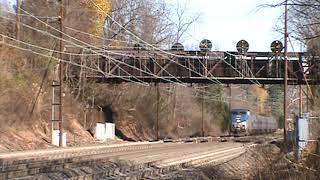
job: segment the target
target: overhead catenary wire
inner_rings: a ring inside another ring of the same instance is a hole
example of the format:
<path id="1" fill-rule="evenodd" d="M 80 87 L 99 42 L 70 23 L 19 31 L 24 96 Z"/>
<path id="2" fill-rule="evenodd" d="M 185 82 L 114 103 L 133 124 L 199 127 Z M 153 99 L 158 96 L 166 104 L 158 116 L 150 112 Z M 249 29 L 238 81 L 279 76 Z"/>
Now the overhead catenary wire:
<path id="1" fill-rule="evenodd" d="M 237 72 L 241 74 L 241 72 L 240 72 L 230 64 L 226 63 L 230 66 L 234 68 L 233 69 L 237 71 Z M 254 84 L 260 85 L 259 82 L 257 80 L 256 82 L 258 82 L 258 83 L 256 83 Z M 251 83 L 252 82 L 254 81 L 250 79 Z M 155 47 L 153 45 L 150 46 Z M 181 57 L 183 57 L 182 55 Z M 232 54 L 231 53 L 231 55 L 232 55 Z M 184 57 L 185 57 L 185 56 L 184 55 Z"/>
<path id="2" fill-rule="evenodd" d="M 203 75 L 198 72 L 197 72 L 192 69 L 182 65 L 182 64 L 176 62 L 170 59 L 170 57 L 165 57 L 165 56 L 161 54 L 157 54 L 165 58 L 165 59 L 175 63 L 176 64 L 192 72 L 197 74 L 198 75 L 202 76 Z M 203 65 L 200 58 L 198 57 L 187 56 L 179 55 L 174 54 L 176 58 L 184 58 L 195 59 L 199 60 L 199 62 Z M 214 79 L 213 80 L 209 79 L 211 81 L 215 83 L 222 84 L 217 78 L 212 75 L 213 74 L 209 72 Z M 122 34 L 122 32 L 119 33 L 114 31 L 111 28 L 107 29 L 116 33 L 120 36 L 120 35 L 126 38 L 126 36 Z M 91 33 L 82 32 L 78 30 L 75 31 L 88 35 Z M 141 43 L 141 41 L 138 41 L 130 40 L 134 43 Z M 162 68 L 161 65 L 158 64 L 157 61 L 154 61 L 158 66 Z M 165 72 L 172 76 L 169 72 L 164 69 Z M 99 39 L 103 40 L 107 40 L 109 39 L 101 38 Z M 110 47 L 110 45 L 106 46 L 103 47 Z M 203 67 L 206 69 L 207 69 L 204 65 Z M 93 35 L 91 34 L 91 36 L 95 36 Z M 150 45 L 153 46 L 154 48 L 154 45 Z M 132 47 L 133 49 L 135 48 L 133 47 Z M 150 56 L 149 56 L 149 57 L 153 58 Z M 207 77 L 206 77 L 207 79 L 209 78 Z M 125 42 L 127 41 L 122 41 Z M 74 28 L 73 30 L 75 30 Z M 156 52 L 155 50 L 154 52 Z"/>
<path id="3" fill-rule="evenodd" d="M 154 49 L 162 53 L 173 56 L 178 58 L 181 57 L 186 57 L 184 56 L 176 55 L 176 54 L 169 52 L 167 52 L 157 47 L 156 47 L 149 43 L 144 40 L 133 33 L 129 30 L 114 19 L 107 13 L 103 12 L 102 8 L 94 2 L 91 0 L 89 0 L 93 5 L 99 9 L 101 13 L 102 13 L 112 20 L 114 22 L 120 27 L 123 29 L 138 40 L 145 44 Z M 187 68 L 179 63 L 175 62 L 177 61 L 171 61 L 173 62 L 180 66 Z M 207 79 L 211 81 L 213 80 L 209 78 L 208 78 Z M 213 78 L 217 80 L 216 76 L 215 78 L 214 76 Z M 158 53 L 156 51 L 154 52 Z M 199 75 L 203 76 L 200 74 L 199 74 Z M 193 72 L 196 73 L 198 72 Z M 160 55 L 162 55 L 161 53 Z"/>
<path id="4" fill-rule="evenodd" d="M 47 32 L 33 27 L 26 24 L 20 22 L 23 26 L 27 27 L 36 31 L 39 32 L 43 33 L 50 36 L 54 38 L 63 40 L 65 42 L 70 43 L 76 46 L 77 47 L 83 48 L 93 52 L 101 56 L 112 60 L 117 62 L 118 63 L 123 64 L 130 67 L 134 69 L 145 73 L 151 75 L 155 75 L 147 71 L 142 70 L 134 66 L 129 65 L 121 61 L 117 60 L 113 58 L 89 48 L 88 46 L 90 46 L 95 48 L 96 49 L 100 49 L 96 47 L 84 42 L 79 40 L 64 33 L 62 33 L 72 39 L 79 41 L 87 45 L 87 46 L 82 46 L 71 41 L 66 40 Z M 38 19 L 38 21 L 39 21 L 49 26 L 55 30 L 59 32 L 60 31 L 53 27 Z M 174 83 L 176 82 L 163 78 L 162 78 L 165 82 L 166 81 Z M 108 53 L 120 55 L 123 55 L 121 54 L 108 51 Z M 123 68 L 120 67 L 118 68 L 130 75 L 128 72 L 123 69 Z M 139 81 L 141 81 L 140 80 L 133 76 L 131 76 Z M 12 19 L 5 17 L 2 18 L 7 18 L 8 20 L 12 20 Z M 160 78 L 162 77 L 158 77 Z M 184 86 L 183 84 L 182 86 Z"/>
<path id="5" fill-rule="evenodd" d="M 7 43 L 3 41 L 3 43 L 11 47 L 13 47 L 22 50 L 30 52 L 41 56 L 53 58 L 52 56 L 46 55 L 42 53 L 37 52 L 27 48 L 24 48 L 10 44 Z M 71 62 L 66 60 L 62 60 L 63 62 L 77 66 L 85 68 L 94 71 L 103 73 L 102 72 L 101 70 L 97 70 L 89 67 L 74 63 Z M 32 47 L 39 48 L 42 50 L 44 49 L 51 52 L 54 51 L 46 48 L 44 48 L 30 44 L 20 41 L 17 42 L 22 43 L 20 44 L 31 45 Z M 15 38 L 11 38 L 7 36 L 0 34 L 0 35 L 4 37 L 8 37 L 11 40 L 16 41 L 18 40 L 13 39 Z M 212 99 L 211 97 L 211 100 L 219 101 L 222 98 Z M 131 81 L 123 77 L 123 79 L 129 81 L 129 82 Z M 60 59 L 54 58 L 55 60 L 59 60 Z M 141 84 L 144 85 L 148 85 L 146 84 Z M 130 82 L 134 82 L 134 83 L 136 82 L 132 81 Z M 117 77 L 119 76 L 114 76 Z M 140 84 L 142 83 L 137 83 Z M 199 91 L 198 89 L 197 91 Z"/>
<path id="6" fill-rule="evenodd" d="M 46 55 L 42 53 L 37 52 L 27 48 L 23 48 L 18 46 L 7 43 L 4 40 L 2 43 L 10 47 L 16 48 L 21 50 L 36 54 L 41 56 L 54 59 L 58 61 L 59 61 L 59 59 L 51 56 L 50 55 Z M 61 59 L 61 61 L 65 63 L 70 64 L 87 69 L 98 72 L 103 73 L 101 70 L 94 69 L 86 66 L 81 65 L 76 63 L 70 62 L 71 61 Z M 225 98 L 217 96 L 214 98 L 204 98 L 206 99 L 214 101 L 225 102 L 227 102 L 224 100 L 222 100 L 226 98 L 228 99 L 230 97 L 225 97 Z M 205 94 L 209 93 L 206 91 L 202 91 L 195 88 L 196 92 L 207 93 Z M 138 84 L 142 85 L 147 86 L 147 84 L 143 84 L 139 83 Z M 130 83 L 130 80 L 129 79 L 125 79 L 124 77 L 124 80 L 129 81 Z M 138 83 L 134 81 L 131 81 L 132 82 L 135 83 Z M 21 41 L 17 41 L 21 43 L 23 42 Z M 0 35 L 3 36 L 1 33 Z M 116 75 L 115 77 L 117 77 Z"/>
<path id="7" fill-rule="evenodd" d="M 292 42 L 290 36 L 288 36 L 288 39 L 291 47 L 296 57 L 299 58 L 299 57 L 296 52 Z M 311 94 L 311 98 L 313 96 L 311 88 L 307 80 L 306 79 L 305 75 L 303 73 L 303 77 L 306 82 L 307 86 L 308 89 Z M 303 68 L 301 66 L 299 66 L 301 71 L 304 72 Z M 300 65 L 300 63 L 298 64 Z"/>
<path id="8" fill-rule="evenodd" d="M 183 64 L 177 63 L 175 61 L 173 62 L 184 68 L 192 72 L 197 74 L 198 75 L 202 76 L 203 75 L 198 72 L 194 71 L 194 70 L 182 65 Z M 186 56 L 180 55 L 178 56 L 174 56 L 177 58 L 183 58 L 198 59 L 201 64 L 200 58 L 198 57 Z M 95 35 L 72 28 L 72 30 L 77 31 L 77 32 L 92 36 L 96 36 Z M 214 79 L 213 80 L 209 80 L 215 83 L 222 84 L 219 80 L 210 73 Z M 164 59 L 168 60 L 172 62 L 172 60 L 168 57 L 166 57 L 161 54 L 160 55 L 165 58 Z M 99 38 L 101 40 L 109 40 L 111 39 Z M 131 41 L 134 43 L 141 43 L 138 41 Z M 156 61 L 154 61 L 158 66 L 162 68 Z M 108 46 L 103 46 L 106 48 L 110 47 L 110 45 L 106 45 Z M 125 36 L 121 33 L 119 35 Z M 131 49 L 134 49 L 134 47 L 131 47 Z M 167 72 L 170 75 L 166 70 L 163 71 Z M 128 42 L 126 41 L 121 41 L 124 42 Z M 111 29 L 109 28 L 109 30 L 113 30 Z M 119 40 L 115 40 L 116 42 Z M 129 48 L 127 47 L 126 47 L 124 48 Z M 150 57 L 152 58 L 153 57 L 149 56 Z M 205 66 L 204 68 L 206 68 Z M 171 76 L 173 76 L 172 74 Z"/>
<path id="9" fill-rule="evenodd" d="M 223 59 L 224 63 L 225 63 L 238 73 L 243 76 L 246 76 L 242 73 L 236 68 L 231 64 L 230 63 L 225 60 L 227 59 Z M 249 79 L 249 81 L 250 81 L 255 84 L 259 86 L 261 86 L 261 85 L 257 80 L 255 81 Z M 227 55 L 234 56 L 236 58 L 240 56 L 238 56 L 233 54 L 226 51 L 223 53 L 229 54 Z M 249 69 L 250 71 L 252 75 L 253 75 L 253 74 L 250 68 Z M 255 79 L 255 76 L 254 77 Z"/>
<path id="10" fill-rule="evenodd" d="M 221 100 L 221 98 L 223 99 L 227 98 L 225 99 L 232 99 L 237 100 L 244 101 L 248 102 L 247 101 L 240 98 L 224 97 L 215 96 L 215 98 L 214 99 L 210 98 L 209 100 L 219 101 L 221 102 L 225 102 L 225 100 Z M 64 60 L 64 62 L 68 62 L 70 64 L 75 65 L 80 67 L 84 67 L 84 68 L 99 72 L 101 72 L 101 70 L 98 70 L 94 69 L 79 65 L 79 64 L 70 63 L 70 61 Z M 38 53 L 40 52 L 36 52 L 32 50 L 25 48 L 23 48 L 19 47 L 19 49 L 24 50 L 40 55 L 47 57 L 49 57 L 48 55 L 40 54 Z M 207 91 L 203 91 L 196 88 L 193 88 L 197 91 L 195 92 L 199 92 L 207 94 L 209 93 Z M 130 80 L 126 78 L 121 78 L 124 80 L 135 83 L 135 81 L 130 81 Z M 18 46 L 16 46 L 9 44 L 9 46 L 14 47 L 18 48 L 16 47 Z M 146 86 L 148 84 L 141 84 Z M 115 76 L 113 77 L 117 77 L 119 76 Z M 137 83 L 140 84 L 142 83 Z M 211 96 L 212 98 L 212 95 Z"/>
<path id="11" fill-rule="evenodd" d="M 17 48 L 21 50 L 23 50 L 31 52 L 36 54 L 39 55 L 47 57 L 49 57 L 41 53 L 37 52 L 34 51 L 26 48 L 21 48 L 21 47 L 9 44 L 8 44 L 9 46 Z M 94 69 L 79 65 L 80 64 L 71 63 L 68 61 L 64 60 L 64 62 L 68 62 L 67 63 L 88 69 L 102 73 L 102 72 L 103 71 L 99 70 Z M 41 32 L 41 31 L 41 30 L 34 28 L 30 26 L 26 25 L 26 26 L 30 27 L 30 28 Z M 132 81 L 125 78 L 120 78 L 122 79 L 130 82 L 134 82 L 136 81 Z M 49 50 L 51 49 L 45 49 L 47 48 L 40 47 L 40 49 L 45 50 L 43 49 Z M 49 35 L 47 32 L 43 32 L 43 30 L 42 32 Z M 36 47 L 38 46 L 32 45 L 32 47 Z M 115 77 L 120 77 L 118 76 L 112 76 Z M 51 33 L 50 35 L 53 36 Z M 58 39 L 60 38 L 55 37 Z M 142 84 L 145 85 L 147 84 Z M 25 43 L 24 41 L 23 43 Z"/>
<path id="12" fill-rule="evenodd" d="M 101 12 L 102 13 L 109 18 L 120 27 L 126 31 L 131 35 L 143 43 L 154 49 L 155 49 L 161 52 L 172 56 L 181 57 L 187 57 L 185 56 L 178 55 L 168 52 L 167 52 L 159 48 L 152 45 L 136 35 L 125 27 L 118 22 L 107 13 L 103 12 L 102 8 L 94 2 L 91 0 L 89 0 L 94 6 L 98 8 Z M 244 76 L 244 75 L 229 63 L 225 61 L 225 63 L 231 67 L 235 70 L 240 74 Z M 258 83 L 255 82 L 251 80 L 250 81 L 260 86 L 262 85 L 257 81 Z M 235 56 L 235 55 L 229 53 L 230 55 Z M 214 77 L 213 77 L 213 78 L 217 79 Z M 227 51 L 226 53 L 228 53 Z"/>
<path id="13" fill-rule="evenodd" d="M 229 63 L 225 63 L 228 65 L 238 72 L 240 75 L 245 76 L 243 74 L 230 64 Z M 223 53 L 226 53 L 232 56 L 237 57 L 237 56 L 226 51 Z M 187 32 L 187 34 L 191 37 L 196 40 L 196 38 L 194 38 L 194 36 Z M 255 77 L 250 68 L 249 69 L 249 70 L 252 76 Z M 167 17 L 172 23 L 176 23 L 173 21 L 168 17 Z M 256 80 L 257 84 L 257 85 L 261 86 L 261 84 L 257 81 Z M 246 65 L 249 65 L 247 63 L 246 61 Z M 209 73 L 212 75 L 210 72 Z"/>
<path id="14" fill-rule="evenodd" d="M 4 42 L 0 42 L 3 44 L 10 47 L 18 49 L 35 54 L 41 56 L 48 58 L 52 58 L 54 57 L 48 56 L 50 55 L 45 55 L 45 54 L 34 51 L 27 48 L 24 48 L 14 45 Z M 106 74 L 105 72 L 87 66 L 83 66 L 83 65 L 71 62 L 67 60 L 61 59 L 62 62 L 76 66 L 81 67 L 85 69 L 86 69 L 97 72 L 104 74 Z M 124 80 L 129 82 L 136 83 L 140 85 L 146 86 L 150 86 L 146 83 L 140 83 L 123 77 L 114 75 L 110 75 L 112 77 L 116 77 Z M 58 61 L 60 60 L 58 58 L 54 58 L 54 59 Z M 107 74 L 108 75 L 110 74 Z"/>
<path id="15" fill-rule="evenodd" d="M 131 82 L 146 86 L 150 86 L 146 83 L 141 83 L 125 78 L 111 74 L 108 74 L 104 72 L 101 70 L 96 69 L 86 66 L 79 64 L 66 60 L 63 59 L 59 60 L 59 59 L 46 54 L 37 52 L 28 48 L 25 48 L 2 41 L 1 44 L 3 44 L 7 46 L 21 50 L 28 52 L 44 57 L 51 58 L 59 62 L 60 61 L 64 62 L 65 63 L 80 67 L 93 71 L 108 75 L 108 76 L 115 77 Z M 22 44 L 22 41 L 15 40 L 18 42 L 21 42 Z M 1 37 L 3 35 L 1 34 L 0 34 Z"/>
<path id="16" fill-rule="evenodd" d="M 134 66 L 132 66 L 126 63 L 113 58 L 105 55 L 94 50 L 90 49 L 87 47 L 82 46 L 75 43 L 74 42 L 63 39 L 62 39 L 63 41 L 68 42 L 78 47 L 84 48 L 89 50 L 95 53 L 112 60 L 118 63 L 123 64 L 129 67 L 134 69 L 145 73 L 151 75 L 169 82 L 176 83 L 176 82 L 169 80 L 165 78 L 162 78 L 158 76 L 147 71 L 142 70 Z M 24 12 L 28 14 L 34 18 L 38 21 L 56 31 L 61 33 L 69 38 L 86 45 L 86 46 L 93 47 L 96 49 L 100 49 L 99 48 L 87 43 L 82 41 L 67 34 L 63 32 L 48 24 L 33 16 L 33 15 L 26 11 L 22 9 L 20 9 Z M 122 54 L 104 50 L 104 52 L 107 52 L 111 54 L 122 55 L 124 54 Z M 47 34 L 53 37 L 58 38 L 60 38 L 56 36 L 47 32 L 44 32 Z M 126 72 L 123 68 L 119 67 L 121 69 Z M 180 84 L 181 86 L 185 86 L 184 84 Z M 138 79 L 134 76 L 131 76 L 136 79 Z M 37 31 L 42 31 L 38 29 L 37 29 Z M 36 28 L 30 27 L 34 29 Z M 127 73 L 129 74 L 128 71 Z"/>
<path id="17" fill-rule="evenodd" d="M 51 56 L 50 55 L 46 55 L 42 53 L 37 52 L 27 48 L 23 48 L 18 46 L 7 43 L 4 41 L 0 42 L 10 47 L 16 48 L 21 50 L 25 51 L 41 56 L 54 59 L 58 61 L 59 61 L 59 59 Z M 85 66 L 84 66 L 80 64 L 74 63 L 67 60 L 61 59 L 62 62 L 80 67 L 91 70 L 92 71 L 101 72 L 99 73 L 104 73 L 103 71 L 95 69 Z M 227 101 L 223 99 L 231 99 L 244 101 L 242 99 L 235 98 L 229 97 L 223 97 L 215 96 L 217 97 L 209 98 L 205 98 L 205 99 L 213 101 L 221 102 L 225 102 Z M 120 78 L 126 81 L 135 83 L 140 85 L 147 86 L 149 85 L 144 83 L 139 83 L 125 78 L 119 77 Z M 208 94 L 209 93 L 208 91 L 204 91 L 194 88 L 192 88 L 198 92 Z M 117 76 L 112 75 L 110 76 L 117 77 L 119 76 Z M 1 36 L 3 35 L 1 34 L 0 34 Z M 245 101 L 247 102 L 248 101 L 244 100 Z M 209 95 L 205 95 L 207 96 Z"/>
<path id="18" fill-rule="evenodd" d="M 202 76 L 201 74 L 185 66 L 184 66 L 181 64 L 174 61 L 173 62 L 177 64 L 178 64 L 178 65 L 183 67 L 191 71 L 192 71 L 197 74 L 201 76 Z M 206 77 L 206 78 L 215 83 L 223 84 L 215 77 L 213 75 L 212 77 L 214 80 L 211 79 Z M 185 56 L 178 55 L 180 56 L 178 56 L 174 54 L 170 53 L 170 55 L 174 55 L 176 57 L 192 58 L 193 58 L 195 57 Z M 34 15 L 30 14 L 28 15 L 32 17 Z M 78 30 L 72 29 L 79 32 L 81 31 Z M 199 59 L 199 57 L 196 57 L 196 59 Z M 86 33 L 87 35 L 90 33 Z M 164 51 L 162 50 L 162 52 L 166 52 Z M 153 45 L 150 46 L 154 47 Z M 172 76 L 172 77 L 176 78 L 173 76 Z M 162 49 L 157 49 L 160 50 Z M 162 68 L 161 65 L 160 67 Z M 212 75 L 211 72 L 210 74 Z M 84 33 L 83 31 L 82 33 Z M 94 36 L 93 34 L 92 36 Z M 178 79 L 177 81 L 179 81 Z"/>
<path id="19" fill-rule="evenodd" d="M 167 57 L 162 54 L 161 54 L 158 52 L 156 52 L 160 50 L 155 50 L 157 51 L 151 51 L 154 53 L 161 56 L 165 59 L 178 65 L 179 66 L 184 68 L 200 76 L 203 76 L 200 73 L 188 67 L 176 62 L 169 57 Z M 191 56 L 179 55 L 173 54 L 175 58 L 182 58 L 197 59 L 201 64 L 200 58 L 198 57 Z M 214 83 L 222 84 L 219 80 L 210 73 L 212 75 L 213 79 L 209 79 L 208 77 L 204 77 Z M 132 43 L 141 43 L 141 41 L 136 40 L 131 40 Z M 117 35 L 125 37 L 126 39 L 126 36 L 122 34 L 124 33 L 120 33 Z M 115 32 L 110 27 L 108 30 Z M 87 35 L 91 33 L 81 32 Z M 102 40 L 107 40 L 109 39 L 99 38 Z M 103 46 L 107 48 L 111 46 L 109 45 L 107 46 Z M 162 68 L 155 60 L 154 62 L 156 63 Z M 165 69 L 164 71 L 168 73 Z M 135 48 L 133 47 L 132 47 L 133 49 Z M 80 32 L 79 30 L 78 32 Z M 117 31 L 116 33 L 118 33 Z M 94 36 L 93 34 L 92 36 Z M 124 42 L 126 42 L 125 40 Z M 154 46 L 153 44 L 152 46 Z M 127 46 L 126 48 L 128 48 Z M 164 51 L 163 49 L 162 51 Z M 168 55 L 167 53 L 166 55 Z M 151 57 L 150 55 L 149 57 Z"/>
<path id="20" fill-rule="evenodd" d="M 55 51 L 45 48 L 38 46 L 28 43 L 21 41 L 17 41 L 16 39 L 12 38 L 9 37 L 2 34 L 0 34 L 0 35 L 13 41 L 15 41 L 22 44 L 27 45 L 25 46 L 30 46 L 34 48 L 38 48 L 42 50 L 45 50 L 51 53 L 54 52 L 58 52 L 56 51 Z M 121 76 L 112 75 L 112 76 L 110 75 L 112 74 L 104 72 L 100 69 L 98 71 L 102 74 L 111 76 L 112 77 L 116 77 L 119 78 L 121 77 L 121 79 L 132 82 L 136 82 L 129 79 Z M 149 85 L 141 80 L 137 79 L 137 80 L 140 84 L 144 84 L 148 86 Z M 6 43 L 7 45 L 9 44 L 7 43 Z M 67 63 L 70 64 L 72 63 Z M 65 61 L 67 61 L 66 59 Z M 74 65 L 73 63 L 72 65 Z M 91 68 L 90 70 L 92 70 Z"/>
<path id="21" fill-rule="evenodd" d="M 119 42 L 131 44 L 131 43 L 133 44 L 137 42 L 133 41 L 133 42 L 122 40 L 112 39 L 106 38 L 100 37 L 102 36 L 94 35 L 94 34 L 79 30 L 71 27 L 65 26 L 65 28 L 71 31 L 72 31 L 83 34 L 87 35 L 91 37 L 94 37 L 100 40 L 107 41 Z M 111 45 L 106 45 L 108 46 L 104 46 L 107 47 L 111 47 Z M 125 47 L 128 48 L 132 48 L 132 49 L 135 47 Z M 111 30 L 110 27 L 109 30 Z"/>
<path id="22" fill-rule="evenodd" d="M 59 16 L 38 16 L 36 15 L 34 16 L 40 19 L 59 19 Z M 2 9 L 0 10 L 6 13 L 13 14 L 11 15 L 16 15 L 16 12 L 9 11 L 5 9 Z M 18 16 L 25 17 L 31 17 L 29 15 L 25 14 L 21 14 Z"/>
<path id="23" fill-rule="evenodd" d="M 19 41 L 19 43 L 35 48 L 40 49 L 44 51 L 47 51 L 55 53 L 60 53 L 60 51 L 55 50 L 44 47 L 39 46 L 29 43 L 23 41 Z M 85 54 L 73 53 L 67 52 L 63 52 L 61 53 L 65 55 L 78 56 L 98 56 L 96 55 L 91 53 Z M 9 39 L 13 41 L 16 41 L 16 39 L 0 33 L 0 34 L 3 38 L 4 39 Z"/>

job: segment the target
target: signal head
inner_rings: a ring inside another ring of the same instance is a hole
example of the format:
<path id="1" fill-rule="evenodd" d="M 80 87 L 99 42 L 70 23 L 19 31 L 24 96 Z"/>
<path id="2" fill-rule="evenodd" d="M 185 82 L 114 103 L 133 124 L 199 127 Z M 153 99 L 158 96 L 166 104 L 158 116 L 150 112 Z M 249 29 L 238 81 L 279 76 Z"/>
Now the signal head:
<path id="1" fill-rule="evenodd" d="M 271 45 L 271 51 L 275 54 L 280 54 L 284 47 L 281 41 L 277 40 L 276 40 L 272 42 Z"/>
<path id="2" fill-rule="evenodd" d="M 201 41 L 199 45 L 199 47 L 202 52 L 207 52 L 211 51 L 212 47 L 212 42 L 210 40 L 206 39 L 205 39 Z"/>
<path id="3" fill-rule="evenodd" d="M 247 53 L 249 49 L 249 43 L 245 40 L 240 40 L 237 44 L 236 46 L 237 50 L 239 53 L 239 54 L 243 54 L 242 55 Z"/>
<path id="4" fill-rule="evenodd" d="M 184 51 L 184 46 L 180 43 L 176 42 L 178 43 L 173 44 L 171 48 L 172 51 Z"/>
<path id="5" fill-rule="evenodd" d="M 135 45 L 134 43 L 134 50 L 140 51 L 141 50 L 146 50 L 146 48 L 144 44 L 140 43 L 136 43 Z"/>

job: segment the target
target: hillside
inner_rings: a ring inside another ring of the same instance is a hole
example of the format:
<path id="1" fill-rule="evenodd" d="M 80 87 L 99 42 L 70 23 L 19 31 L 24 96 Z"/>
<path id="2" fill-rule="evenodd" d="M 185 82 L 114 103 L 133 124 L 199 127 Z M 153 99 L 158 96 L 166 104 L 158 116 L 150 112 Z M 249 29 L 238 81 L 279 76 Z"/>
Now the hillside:
<path id="1" fill-rule="evenodd" d="M 195 136 L 200 136 L 203 126 L 205 135 L 216 136 L 225 133 L 228 128 L 228 123 L 230 104 L 232 108 L 247 108 L 255 113 L 279 116 L 270 112 L 267 89 L 255 86 L 231 86 L 231 98 L 228 93 L 228 87 L 213 84 L 205 85 L 189 85 L 185 87 L 175 84 L 161 84 L 157 87 L 150 83 L 147 87 L 134 83 L 112 84 L 101 84 L 84 80 L 73 81 L 66 76 L 63 91 L 63 126 L 68 134 L 68 141 L 70 145 L 79 145 L 91 143 L 96 143 L 92 135 L 96 122 L 112 122 L 116 124 L 116 135 L 121 139 L 139 141 L 156 139 L 158 121 L 160 138 L 177 138 Z M 58 78 L 58 60 L 59 24 L 55 18 L 43 20 L 38 17 L 56 17 L 59 9 L 59 4 L 53 2 L 24 0 L 21 7 L 20 41 L 15 40 L 15 14 L 13 10 L 3 11 L 0 21 L 0 30 L 3 41 L 0 45 L 0 96 L 0 124 L 2 128 L 0 134 L 0 151 L 42 148 L 49 147 L 51 138 L 51 124 L 52 82 Z M 135 35 L 122 32 L 124 27 L 119 29 L 116 23 L 106 21 L 106 15 L 113 12 L 114 18 L 123 23 L 128 17 L 132 18 L 127 27 L 131 31 L 153 44 L 166 45 L 174 42 L 175 32 L 167 19 L 163 19 L 158 13 L 169 13 L 166 4 L 158 4 L 151 1 L 141 1 L 138 10 L 121 1 L 113 2 L 112 7 L 110 1 L 97 1 L 95 5 L 88 1 L 69 1 L 68 6 L 64 6 L 65 10 L 64 29 L 64 39 L 63 44 L 66 49 L 74 47 L 83 48 L 81 52 L 64 52 L 65 70 L 73 66 L 68 62 L 73 53 L 82 54 L 86 49 L 108 46 L 120 48 L 132 48 Z M 165 22 L 168 26 L 166 37 L 162 37 L 164 29 L 159 29 Z M 86 66 L 82 57 L 77 59 L 80 63 L 76 66 Z M 91 70 L 83 70 L 79 68 L 80 78 L 82 73 L 90 73 Z M 107 26 L 110 31 L 104 31 Z M 207 93 L 201 94 L 201 89 Z"/>

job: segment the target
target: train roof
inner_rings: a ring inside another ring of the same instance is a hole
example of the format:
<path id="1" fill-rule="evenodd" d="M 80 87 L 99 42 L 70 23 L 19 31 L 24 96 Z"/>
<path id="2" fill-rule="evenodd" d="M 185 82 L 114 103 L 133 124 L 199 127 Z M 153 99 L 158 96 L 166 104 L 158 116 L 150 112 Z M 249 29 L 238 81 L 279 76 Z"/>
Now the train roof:
<path id="1" fill-rule="evenodd" d="M 238 112 L 251 111 L 249 109 L 231 109 L 231 112 Z"/>

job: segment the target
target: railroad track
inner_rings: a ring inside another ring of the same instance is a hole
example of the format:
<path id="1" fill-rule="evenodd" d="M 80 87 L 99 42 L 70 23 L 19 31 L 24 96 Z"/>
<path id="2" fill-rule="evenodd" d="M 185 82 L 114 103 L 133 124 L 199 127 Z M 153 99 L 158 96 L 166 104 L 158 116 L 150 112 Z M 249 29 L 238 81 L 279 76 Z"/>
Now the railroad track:
<path id="1" fill-rule="evenodd" d="M 34 151 L 16 153 L 0 154 L 0 179 L 11 179 L 15 178 L 22 179 L 106 179 L 116 179 L 128 177 L 135 179 L 158 177 L 180 169 L 186 167 L 194 167 L 221 161 L 236 157 L 245 151 L 245 147 L 240 143 L 233 143 L 229 142 L 223 143 L 214 142 L 198 143 L 157 143 L 150 143 L 113 146 L 98 146 L 79 148 L 58 149 L 54 150 Z"/>

